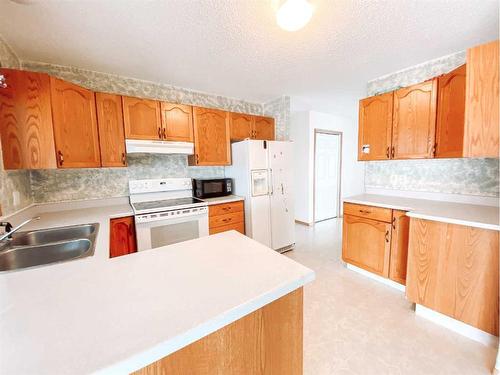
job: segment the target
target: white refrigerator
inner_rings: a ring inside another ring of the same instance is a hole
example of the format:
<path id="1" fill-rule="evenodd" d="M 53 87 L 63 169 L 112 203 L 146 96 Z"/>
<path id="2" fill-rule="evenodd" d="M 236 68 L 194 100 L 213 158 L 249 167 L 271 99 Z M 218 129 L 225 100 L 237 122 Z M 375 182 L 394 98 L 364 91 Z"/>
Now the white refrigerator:
<path id="1" fill-rule="evenodd" d="M 261 243 L 278 251 L 283 252 L 293 248 L 295 241 L 293 194 L 292 184 L 293 178 L 292 164 L 293 160 L 292 153 L 292 143 L 284 141 L 246 140 L 232 144 L 232 165 L 225 169 L 226 177 L 233 178 L 233 194 L 245 197 L 245 229 L 248 236 Z"/>

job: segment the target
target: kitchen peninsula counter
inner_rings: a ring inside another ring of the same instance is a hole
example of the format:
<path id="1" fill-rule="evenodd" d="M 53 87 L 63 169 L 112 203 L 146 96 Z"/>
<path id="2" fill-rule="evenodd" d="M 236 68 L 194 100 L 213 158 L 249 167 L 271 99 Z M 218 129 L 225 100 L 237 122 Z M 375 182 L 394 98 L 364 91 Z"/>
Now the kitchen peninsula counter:
<path id="1" fill-rule="evenodd" d="M 100 224 L 94 256 L 67 262 L 0 274 L 0 373 L 77 374 L 100 373 L 129 373 L 140 369 L 289 295 L 314 279 L 314 272 L 290 259 L 234 231 L 223 233 L 111 259 L 108 256 L 109 218 L 131 213 L 131 208 L 124 202 L 112 205 L 40 212 L 40 207 L 27 209 L 21 216 L 41 213 L 41 219 L 28 229 L 96 222 Z"/>

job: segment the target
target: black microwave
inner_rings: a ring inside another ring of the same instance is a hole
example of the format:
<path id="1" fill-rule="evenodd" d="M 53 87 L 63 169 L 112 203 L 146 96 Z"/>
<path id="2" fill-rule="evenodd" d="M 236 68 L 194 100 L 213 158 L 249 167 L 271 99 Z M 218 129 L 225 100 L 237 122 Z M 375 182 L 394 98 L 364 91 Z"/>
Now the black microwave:
<path id="1" fill-rule="evenodd" d="M 232 194 L 233 186 L 232 179 L 228 178 L 221 178 L 217 179 L 193 179 L 193 192 L 195 197 L 200 199 L 226 196 Z"/>

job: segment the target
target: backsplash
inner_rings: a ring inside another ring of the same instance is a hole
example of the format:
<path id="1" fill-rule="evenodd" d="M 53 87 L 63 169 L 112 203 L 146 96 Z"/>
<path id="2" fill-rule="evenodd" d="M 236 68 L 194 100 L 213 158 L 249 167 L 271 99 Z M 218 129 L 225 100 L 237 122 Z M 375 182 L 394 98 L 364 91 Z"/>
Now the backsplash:
<path id="1" fill-rule="evenodd" d="M 407 160 L 379 161 L 367 162 L 365 170 L 365 188 L 379 188 L 397 190 L 406 190 L 428 192 L 484 196 L 493 197 L 499 196 L 499 159 L 433 159 L 429 160 Z"/>
<path id="2" fill-rule="evenodd" d="M 128 179 L 175 177 L 209 178 L 225 176 L 223 167 L 188 167 L 187 157 L 182 155 L 163 155 L 135 154 L 128 156 L 128 168 L 62 169 L 5 172 L 0 159 L 0 203 L 4 214 L 8 214 L 34 203 L 126 196 L 128 192 Z M 10 47 L 0 38 L 0 66 L 35 71 L 44 72 L 97 91 L 150 98 L 199 106 L 217 108 L 225 110 L 259 115 L 266 114 L 276 118 L 276 137 L 281 140 L 288 139 L 290 98 L 282 97 L 264 104 L 250 102 L 142 80 L 77 68 L 31 61 L 20 61 Z M 14 202 L 13 191 L 19 191 L 19 202 Z"/>
<path id="3" fill-rule="evenodd" d="M 365 188 L 376 188 L 409 191 L 456 194 L 495 197 L 499 197 L 499 159 L 475 159 L 459 158 L 457 159 L 407 160 L 377 161 L 366 162 L 365 175 Z M 418 83 L 450 71 L 465 63 L 465 50 L 402 70 L 370 81 L 367 85 L 367 95 L 371 96 Z"/>
<path id="4" fill-rule="evenodd" d="M 128 195 L 128 179 L 146 179 L 180 177 L 202 178 L 217 177 L 224 177 L 224 167 L 187 167 L 187 156 L 181 155 L 137 154 L 130 154 L 128 158 L 128 168 L 110 168 L 102 169 L 98 168 L 84 169 L 35 170 L 31 171 L 31 186 L 34 202 L 52 202 L 85 199 L 93 199 L 124 196 Z"/>

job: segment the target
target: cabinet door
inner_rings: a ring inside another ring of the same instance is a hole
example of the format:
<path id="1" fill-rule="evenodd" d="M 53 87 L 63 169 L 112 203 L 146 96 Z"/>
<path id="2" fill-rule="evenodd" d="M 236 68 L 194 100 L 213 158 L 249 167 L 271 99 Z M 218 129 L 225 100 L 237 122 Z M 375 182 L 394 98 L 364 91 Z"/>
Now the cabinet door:
<path id="1" fill-rule="evenodd" d="M 391 224 L 349 215 L 344 215 L 343 228 L 342 259 L 346 262 L 354 265 L 381 276 L 388 277 L 389 271 L 390 242 L 391 240 Z"/>
<path id="2" fill-rule="evenodd" d="M 392 232 L 391 243 L 389 273 L 389 278 L 405 286 L 406 282 L 407 265 L 409 230 L 409 226 L 410 218 L 407 216 L 405 211 L 393 210 Z"/>
<path id="3" fill-rule="evenodd" d="M 0 72 L 3 76 L 6 87 L 0 88 L 0 134 L 2 146 L 3 163 L 5 169 L 20 169 L 25 168 L 24 155 L 23 151 L 24 135 L 22 123 L 19 113 L 18 104 L 18 99 L 20 91 L 18 74 L 16 70 L 6 69 L 1 69 Z"/>
<path id="4" fill-rule="evenodd" d="M 438 78 L 438 100 L 437 111 L 435 157 L 440 158 L 463 157 L 463 142 L 464 128 L 465 106 L 466 67 L 467 66 L 463 65 L 458 68 Z"/>
<path id="5" fill-rule="evenodd" d="M 192 107 L 187 105 L 173 104 L 165 102 L 161 102 L 162 124 L 163 125 L 162 134 L 163 139 L 174 141 L 193 142 L 193 128 Z"/>
<path id="6" fill-rule="evenodd" d="M 126 139 L 158 140 L 162 138 L 162 133 L 160 113 L 160 106 L 158 101 L 124 96 L 122 97 L 125 132 Z"/>
<path id="7" fill-rule="evenodd" d="M 499 158 L 499 152 L 499 41 L 497 41 L 483 45 L 467 50 L 467 75 L 466 91 L 464 149 L 465 157 L 488 157 Z"/>
<path id="8" fill-rule="evenodd" d="M 96 110 L 95 97 L 92 91 L 68 82 L 52 77 L 51 78 L 51 90 L 53 117 L 54 134 L 57 153 L 58 168 L 74 168 L 97 167 L 101 166 L 97 123 L 96 118 Z"/>
<path id="9" fill-rule="evenodd" d="M 123 118 L 121 96 L 112 94 L 100 93 L 96 93 L 96 101 L 100 148 L 102 167 L 118 167 L 127 165 L 125 147 L 125 140 Z"/>
<path id="10" fill-rule="evenodd" d="M 0 89 L 0 133 L 2 141 L 4 164 L 4 169 L 45 169 L 56 168 L 56 164 L 50 92 L 50 79 L 48 75 L 40 73 L 7 69 L 0 69 L 0 74 L 4 74 L 7 87 Z"/>
<path id="11" fill-rule="evenodd" d="M 359 102 L 359 123 L 358 146 L 358 160 L 385 160 L 390 158 L 392 129 L 393 103 L 393 92 L 392 92 L 364 99 Z"/>
<path id="12" fill-rule="evenodd" d="M 393 135 L 392 140 L 393 146 L 393 158 L 398 159 L 425 158 L 432 158 L 434 153 L 436 117 L 437 87 L 437 79 L 428 81 L 395 91 L 394 96 L 393 121 Z"/>
<path id="13" fill-rule="evenodd" d="M 195 155 L 190 157 L 189 160 L 191 165 L 230 165 L 231 161 L 230 152 L 230 141 L 229 118 L 229 113 L 224 111 L 206 108 L 194 107 L 193 109 L 194 123 Z"/>
<path id="14" fill-rule="evenodd" d="M 231 141 L 240 141 L 248 138 L 252 138 L 254 127 L 255 117 L 251 115 L 244 114 L 238 113 L 230 113 L 230 137 Z"/>
<path id="15" fill-rule="evenodd" d="M 275 122 L 274 118 L 265 117 L 259 116 L 255 116 L 253 138 L 259 140 L 275 140 Z"/>
<path id="16" fill-rule="evenodd" d="M 132 215 L 128 217 L 118 218 L 110 220 L 110 258 L 114 257 L 129 254 L 137 251 L 134 217 Z"/>

